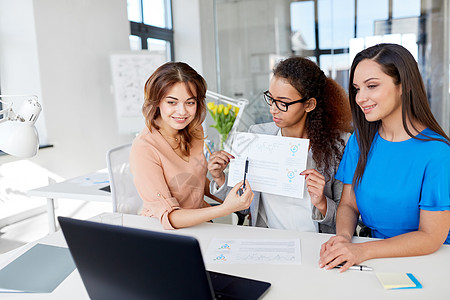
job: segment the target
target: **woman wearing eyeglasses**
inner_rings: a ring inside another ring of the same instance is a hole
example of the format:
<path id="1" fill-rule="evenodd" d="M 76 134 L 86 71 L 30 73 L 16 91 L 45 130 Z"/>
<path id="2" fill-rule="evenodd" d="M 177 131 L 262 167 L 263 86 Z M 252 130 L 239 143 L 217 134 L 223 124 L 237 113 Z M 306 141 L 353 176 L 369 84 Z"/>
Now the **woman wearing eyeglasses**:
<path id="1" fill-rule="evenodd" d="M 255 196 L 250 207 L 250 224 L 254 226 L 316 232 L 335 233 L 335 219 L 337 206 L 340 200 L 343 184 L 334 178 L 351 128 L 351 114 L 346 93 L 335 81 L 326 77 L 317 65 L 308 59 L 300 57 L 292 57 L 282 61 L 274 68 L 269 90 L 264 93 L 264 99 L 270 107 L 270 112 L 273 117 L 273 122 L 251 126 L 248 131 L 252 133 L 310 139 L 310 149 L 308 154 L 307 169 L 300 173 L 305 176 L 305 182 L 306 186 L 304 194 L 294 198 L 266 193 L 254 192 Z M 223 199 L 226 195 L 229 189 L 226 185 L 226 177 L 223 171 L 233 156 L 225 151 L 214 152 L 208 163 L 208 169 L 213 179 L 210 186 L 211 193 Z"/>

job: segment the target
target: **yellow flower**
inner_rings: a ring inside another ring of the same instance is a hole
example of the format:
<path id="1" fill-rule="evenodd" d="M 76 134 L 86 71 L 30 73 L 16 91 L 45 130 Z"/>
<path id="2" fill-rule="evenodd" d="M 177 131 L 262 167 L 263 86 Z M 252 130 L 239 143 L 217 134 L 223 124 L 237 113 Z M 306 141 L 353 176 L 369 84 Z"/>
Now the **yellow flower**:
<path id="1" fill-rule="evenodd" d="M 233 107 L 235 114 L 236 115 L 237 115 L 239 111 L 239 107 Z"/>
<path id="2" fill-rule="evenodd" d="M 208 109 L 213 110 L 214 110 L 214 109 L 216 106 L 217 105 L 213 102 L 208 102 L 207 105 Z"/>
<path id="3" fill-rule="evenodd" d="M 230 109 L 228 106 L 224 108 L 224 112 L 223 110 L 225 116 L 229 114 Z"/>
<path id="4" fill-rule="evenodd" d="M 218 110 L 217 110 L 220 115 L 223 111 L 224 107 L 224 106 L 225 105 L 221 104 L 218 106 Z"/>
<path id="5" fill-rule="evenodd" d="M 227 104 L 228 111 L 229 110 L 231 110 L 233 106 L 231 104 Z"/>

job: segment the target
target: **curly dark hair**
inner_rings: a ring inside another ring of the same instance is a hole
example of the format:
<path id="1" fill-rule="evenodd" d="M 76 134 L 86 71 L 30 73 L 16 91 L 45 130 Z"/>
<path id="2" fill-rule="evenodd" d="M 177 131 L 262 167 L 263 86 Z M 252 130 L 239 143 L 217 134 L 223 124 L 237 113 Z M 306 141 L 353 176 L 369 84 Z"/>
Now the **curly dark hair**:
<path id="1" fill-rule="evenodd" d="M 340 161 L 342 157 L 345 143 L 341 136 L 344 132 L 351 132 L 351 122 L 352 118 L 347 95 L 344 89 L 335 81 L 327 77 L 317 65 L 309 59 L 301 57 L 290 57 L 278 63 L 274 68 L 273 73 L 275 77 L 286 79 L 299 93 L 303 97 L 316 98 L 316 108 L 308 113 L 306 119 L 306 128 L 311 147 L 313 158 L 318 168 L 324 173 L 325 177 L 329 180 L 331 175 L 329 172 L 331 158 Z"/>

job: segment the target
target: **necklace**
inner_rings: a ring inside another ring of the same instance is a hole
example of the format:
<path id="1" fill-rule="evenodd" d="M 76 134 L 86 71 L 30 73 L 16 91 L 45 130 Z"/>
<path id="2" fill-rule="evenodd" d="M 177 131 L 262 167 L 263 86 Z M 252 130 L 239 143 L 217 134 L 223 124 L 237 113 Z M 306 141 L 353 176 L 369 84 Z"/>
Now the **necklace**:
<path id="1" fill-rule="evenodd" d="M 172 148 L 173 149 L 178 149 L 176 148 L 180 147 L 180 139 L 178 135 L 175 137 L 171 137 L 167 135 L 166 135 L 160 130 L 158 130 L 160 133 L 166 140 Z M 176 145 L 175 148 L 172 144 L 169 140 L 174 141 L 175 141 Z"/>

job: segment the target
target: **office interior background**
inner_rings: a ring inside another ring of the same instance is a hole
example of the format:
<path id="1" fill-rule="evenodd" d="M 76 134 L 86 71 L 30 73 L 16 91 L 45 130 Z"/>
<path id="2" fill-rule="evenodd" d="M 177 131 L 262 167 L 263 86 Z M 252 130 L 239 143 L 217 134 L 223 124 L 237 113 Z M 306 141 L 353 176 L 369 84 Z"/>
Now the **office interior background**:
<path id="1" fill-rule="evenodd" d="M 445 0 L 313 0 L 300 1 L 278 0 L 12 0 L 0 0 L 0 94 L 37 94 L 43 110 L 37 124 L 41 146 L 51 146 L 40 149 L 36 157 L 25 160 L 6 155 L 0 157 L 0 212 L 9 207 L 18 207 L 8 214 L 44 205 L 44 199 L 28 199 L 26 191 L 49 183 L 91 172 L 106 167 L 105 154 L 110 148 L 133 141 L 136 132 L 119 131 L 119 112 L 116 104 L 112 80 L 110 57 L 115 54 L 145 51 L 166 60 L 185 61 L 205 77 L 210 90 L 234 98 L 245 98 L 250 101 L 238 129 L 244 132 L 250 124 L 270 121 L 269 111 L 261 96 L 268 87 L 272 68 L 278 60 L 293 55 L 307 56 L 319 64 L 323 71 L 347 89 L 349 67 L 355 54 L 366 47 L 381 42 L 392 42 L 402 44 L 412 52 L 418 62 L 426 87 L 433 113 L 446 132 L 450 133 L 449 70 L 450 57 L 449 22 L 450 4 Z M 213 121 L 208 117 L 206 124 L 208 137 L 217 138 L 216 131 L 208 126 Z"/>

